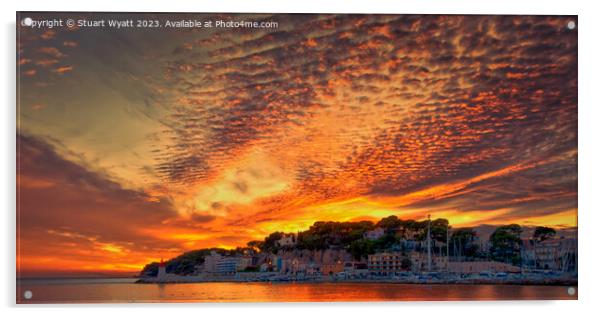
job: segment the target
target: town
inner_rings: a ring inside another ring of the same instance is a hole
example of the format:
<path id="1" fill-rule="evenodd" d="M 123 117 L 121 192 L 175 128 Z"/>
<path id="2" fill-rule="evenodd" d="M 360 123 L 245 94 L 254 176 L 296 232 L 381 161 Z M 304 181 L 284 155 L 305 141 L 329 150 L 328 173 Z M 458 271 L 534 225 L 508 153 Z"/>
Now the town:
<path id="1" fill-rule="evenodd" d="M 274 232 L 261 241 L 250 241 L 247 246 L 229 250 L 217 248 L 205 249 L 188 252 L 170 260 L 148 264 L 141 272 L 139 283 L 211 282 L 220 281 L 257 282 L 261 281 L 278 282 L 294 281 L 327 282 L 339 281 L 366 282 L 447 283 L 506 283 L 529 284 L 577 284 L 577 239 L 575 230 L 559 232 L 549 227 L 524 227 L 514 224 L 490 227 L 491 233 L 485 238 L 478 233 L 476 228 L 451 228 L 446 219 L 431 220 L 430 216 L 424 221 L 402 220 L 394 216 L 385 217 L 375 224 L 369 221 L 353 222 L 317 222 L 305 231 L 294 233 Z"/>

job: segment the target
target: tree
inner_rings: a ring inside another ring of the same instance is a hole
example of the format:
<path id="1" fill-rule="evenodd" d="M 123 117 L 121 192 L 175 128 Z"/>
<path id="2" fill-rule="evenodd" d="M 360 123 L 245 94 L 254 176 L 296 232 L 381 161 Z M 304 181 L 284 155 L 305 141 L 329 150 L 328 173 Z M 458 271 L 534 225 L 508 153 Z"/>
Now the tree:
<path id="1" fill-rule="evenodd" d="M 261 241 L 256 240 L 254 241 L 249 241 L 247 244 L 247 246 L 255 251 L 256 251 L 260 250 L 263 246 L 263 242 Z"/>
<path id="2" fill-rule="evenodd" d="M 385 218 L 383 218 L 375 225 L 384 229 L 386 233 L 393 233 L 402 226 L 402 222 L 397 216 L 393 215 Z"/>
<path id="3" fill-rule="evenodd" d="M 541 242 L 554 236 L 555 236 L 556 232 L 553 228 L 541 226 L 537 226 L 533 234 L 533 238 L 537 241 L 535 242 Z"/>
<path id="4" fill-rule="evenodd" d="M 320 237 L 316 234 L 313 233 L 309 231 L 304 231 L 299 234 L 298 239 L 298 247 L 301 249 L 317 250 L 321 250 L 325 249 L 325 246 L 321 241 Z"/>
<path id="5" fill-rule="evenodd" d="M 299 249 L 321 250 L 331 248 L 335 248 L 344 249 L 349 247 L 352 242 L 363 238 L 364 233 L 374 228 L 374 224 L 370 221 L 350 222 L 324 222 L 320 221 L 315 223 L 307 230 L 299 233 L 298 244 Z"/>
<path id="6" fill-rule="evenodd" d="M 349 251 L 353 257 L 357 260 L 361 260 L 363 258 L 367 258 L 368 255 L 376 253 L 375 252 L 374 241 L 373 241 L 366 239 L 359 239 L 357 240 L 352 242 L 349 247 Z"/>
<path id="7" fill-rule="evenodd" d="M 446 219 L 439 219 L 441 218 L 431 221 L 431 238 L 437 241 L 442 242 L 446 242 L 447 238 L 448 228 L 447 230 L 448 224 L 448 220 Z"/>
<path id="8" fill-rule="evenodd" d="M 236 251 L 234 250 L 228 250 L 220 248 L 209 248 L 207 249 L 200 249 L 187 252 L 166 261 L 166 272 L 181 275 L 188 275 L 193 273 L 197 265 L 204 263 L 205 257 L 211 254 L 212 251 L 224 256 L 231 255 Z M 141 276 L 157 276 L 159 263 L 153 262 L 146 265 L 140 273 Z"/>
<path id="9" fill-rule="evenodd" d="M 405 257 L 404 257 L 401 262 L 401 268 L 404 270 L 410 270 L 412 267 L 412 262 L 409 258 Z"/>
<path id="10" fill-rule="evenodd" d="M 452 233 L 450 237 L 450 254 L 454 256 L 465 256 L 472 257 L 476 255 L 478 250 L 478 246 L 473 243 L 473 242 L 477 235 L 475 231 L 471 228 L 459 228 Z"/>
<path id="11" fill-rule="evenodd" d="M 380 250 L 387 250 L 393 246 L 399 243 L 399 239 L 393 234 L 387 234 L 387 233 L 380 238 L 374 241 L 374 248 Z"/>
<path id="12" fill-rule="evenodd" d="M 282 232 L 274 232 L 267 236 L 262 244 L 260 249 L 265 252 L 271 252 L 275 254 L 276 254 L 279 248 L 277 241 L 281 239 L 284 235 L 284 233 Z"/>
<path id="13" fill-rule="evenodd" d="M 520 236 L 522 230 L 520 226 L 516 224 L 511 224 L 498 227 L 490 237 L 491 246 L 490 251 L 493 260 L 519 265 L 521 262 L 521 251 L 522 243 Z"/>

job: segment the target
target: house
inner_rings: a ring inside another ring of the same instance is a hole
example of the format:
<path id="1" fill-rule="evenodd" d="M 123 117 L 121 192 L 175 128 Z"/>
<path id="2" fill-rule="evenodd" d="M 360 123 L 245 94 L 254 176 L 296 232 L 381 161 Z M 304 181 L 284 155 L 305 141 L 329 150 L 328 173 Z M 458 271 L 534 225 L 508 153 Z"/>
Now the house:
<path id="1" fill-rule="evenodd" d="M 298 271 L 299 265 L 299 261 L 296 259 L 284 259 L 284 257 L 281 261 L 281 265 L 279 270 L 277 270 L 281 273 L 287 274 L 291 273 L 295 273 Z"/>
<path id="2" fill-rule="evenodd" d="M 296 239 L 296 234 L 292 233 L 288 234 L 284 234 L 280 239 L 276 241 L 276 244 L 280 247 L 291 247 L 295 245 L 296 245 L 297 237 Z"/>
<path id="3" fill-rule="evenodd" d="M 363 262 L 349 262 L 349 261 L 344 263 L 344 272 L 345 272 L 347 276 L 360 277 L 365 277 L 369 275 L 369 273 L 368 264 Z"/>
<path id="4" fill-rule="evenodd" d="M 534 248 L 535 258 L 535 267 L 538 269 L 551 270 L 567 272 L 576 270 L 577 252 L 577 240 L 572 238 L 555 238 L 553 239 L 549 239 L 535 244 Z"/>
<path id="5" fill-rule="evenodd" d="M 312 262 L 313 263 L 309 263 L 306 267 L 306 274 L 309 275 L 316 275 L 320 274 L 320 265 L 317 264 Z"/>
<path id="6" fill-rule="evenodd" d="M 328 264 L 323 264 L 321 268 L 321 273 L 324 275 L 333 275 L 343 271 L 344 269 L 344 263 L 340 261 L 337 262 Z"/>
<path id="7" fill-rule="evenodd" d="M 413 272 L 429 271 L 428 258 L 427 254 L 419 252 L 412 252 L 409 257 L 412 263 L 412 267 L 411 268 Z M 448 257 L 443 255 L 436 255 L 434 253 L 431 257 L 430 271 L 441 271 L 446 269 L 448 264 Z"/>
<path id="8" fill-rule="evenodd" d="M 216 267 L 216 272 L 220 274 L 234 274 L 237 272 L 237 268 L 239 267 L 241 259 L 240 257 L 223 257 L 217 262 Z"/>
<path id="9" fill-rule="evenodd" d="M 269 268 L 269 265 L 266 263 L 262 263 L 260 266 L 260 272 L 267 272 Z"/>
<path id="10" fill-rule="evenodd" d="M 522 261 L 522 265 L 527 268 L 535 268 L 536 266 L 535 242 L 535 240 L 531 239 L 522 239 L 521 257 Z"/>
<path id="11" fill-rule="evenodd" d="M 384 236 L 384 232 L 385 232 L 383 228 L 378 227 L 376 229 L 368 231 L 364 233 L 364 238 L 371 240 L 376 240 Z"/>
<path id="12" fill-rule="evenodd" d="M 368 268 L 371 273 L 381 275 L 387 275 L 392 273 L 406 271 L 406 270 L 402 268 L 402 261 L 404 257 L 400 253 L 385 252 L 379 253 L 368 256 Z"/>
<path id="13" fill-rule="evenodd" d="M 217 273 L 217 266 L 218 262 L 222 259 L 222 256 L 214 251 L 211 251 L 210 255 L 204 257 L 203 272 L 208 273 Z"/>
<path id="14" fill-rule="evenodd" d="M 402 250 L 407 251 L 414 251 L 420 248 L 421 247 L 423 242 L 412 239 L 401 239 L 400 243 L 401 247 Z"/>
<path id="15" fill-rule="evenodd" d="M 253 266 L 253 259 L 255 259 L 251 256 L 242 256 L 244 257 L 240 257 L 238 264 L 236 268 L 237 271 L 241 271 L 247 269 L 245 268 L 249 267 Z"/>

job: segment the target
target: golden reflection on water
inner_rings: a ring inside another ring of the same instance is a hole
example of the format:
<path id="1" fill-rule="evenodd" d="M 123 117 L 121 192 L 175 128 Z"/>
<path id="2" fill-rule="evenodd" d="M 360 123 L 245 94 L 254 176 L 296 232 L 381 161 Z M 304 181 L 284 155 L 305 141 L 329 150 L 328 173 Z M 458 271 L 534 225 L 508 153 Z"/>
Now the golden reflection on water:
<path id="1" fill-rule="evenodd" d="M 318 302 L 363 301 L 408 301 L 459 300 L 536 300 L 559 299 L 577 299 L 577 294 L 571 296 L 567 293 L 568 287 L 564 286 L 477 285 L 425 285 L 403 284 L 351 283 L 209 283 L 183 284 L 136 284 L 129 282 L 102 283 L 104 282 L 91 283 L 29 282 L 18 282 L 18 303 L 104 302 Z M 32 291 L 33 297 L 26 301 L 21 294 L 27 290 Z"/>

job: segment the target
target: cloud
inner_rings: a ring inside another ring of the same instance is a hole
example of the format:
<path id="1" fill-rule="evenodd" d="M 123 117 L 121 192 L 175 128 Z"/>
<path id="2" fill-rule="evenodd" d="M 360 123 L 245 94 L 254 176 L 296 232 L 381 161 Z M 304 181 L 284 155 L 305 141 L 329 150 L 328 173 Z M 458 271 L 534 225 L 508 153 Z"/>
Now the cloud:
<path id="1" fill-rule="evenodd" d="M 104 175 L 93 172 L 60 156 L 46 141 L 36 137 L 18 134 L 18 171 L 17 175 L 19 223 L 18 227 L 19 243 L 19 256 L 24 270 L 41 268 L 34 258 L 41 257 L 63 256 L 78 261 L 72 257 L 78 253 L 82 254 L 81 260 L 92 262 L 99 257 L 103 257 L 94 267 L 111 260 L 141 264 L 149 257 L 159 256 L 173 248 L 179 250 L 180 245 L 171 241 L 166 242 L 154 236 L 140 234 L 139 229 L 146 227 L 161 227 L 161 222 L 177 216 L 169 200 L 163 198 L 151 203 L 145 193 L 122 188 L 119 184 L 107 179 Z M 100 248 L 113 250 L 107 254 L 101 253 L 91 254 Z M 131 253 L 131 258 L 121 258 L 120 251 L 124 253 Z M 62 268 L 49 263 L 46 269 Z"/>
<path id="2" fill-rule="evenodd" d="M 72 66 L 60 66 L 62 67 L 58 67 L 54 69 L 53 68 L 53 72 L 57 73 L 58 74 L 63 74 L 72 71 L 74 67 Z"/>
<path id="3" fill-rule="evenodd" d="M 56 34 L 56 31 L 52 30 L 47 30 L 39 36 L 45 40 L 49 40 L 54 38 Z"/>
<path id="4" fill-rule="evenodd" d="M 37 71 L 36 69 L 31 69 L 23 71 L 20 73 L 25 76 L 32 76 L 36 75 Z"/>
<path id="5" fill-rule="evenodd" d="M 78 45 L 78 43 L 74 41 L 70 40 L 65 40 L 67 41 L 63 41 L 63 46 L 68 47 L 77 47 Z"/>
<path id="6" fill-rule="evenodd" d="M 55 47 L 41 47 L 39 50 L 40 53 L 56 58 L 63 58 L 67 56 Z"/>
<path id="7" fill-rule="evenodd" d="M 58 63 L 60 61 L 56 59 L 41 59 L 36 61 L 35 60 L 35 64 L 43 67 L 47 67 Z"/>
<path id="8" fill-rule="evenodd" d="M 261 149 L 277 160 L 285 161 L 282 168 L 293 174 L 297 180 L 285 197 L 294 200 L 333 201 L 360 196 L 371 197 L 403 196 L 442 184 L 459 181 L 518 165 L 528 165 L 570 152 L 576 148 L 576 33 L 567 31 L 563 18 L 543 17 L 383 16 L 301 16 L 294 27 L 260 33 L 247 37 L 225 32 L 214 35 L 229 44 L 201 55 L 193 43 L 175 54 L 176 58 L 167 64 L 168 73 L 183 95 L 172 119 L 172 141 L 178 145 L 163 150 L 157 171 L 172 183 L 211 182 L 248 151 Z M 576 173 L 573 159 L 563 159 L 544 168 L 540 166 L 483 181 L 440 201 L 425 199 L 422 203 L 449 208 L 451 203 L 460 210 L 513 208 L 512 214 L 527 216 L 538 206 L 551 211 L 554 203 L 574 205 Z M 535 188 L 552 179 L 559 168 L 565 168 L 571 176 L 565 179 L 565 187 L 546 187 L 550 192 L 545 196 Z M 271 210 L 269 217 L 288 216 L 288 208 L 275 198 L 258 203 L 258 208 Z M 538 175 L 539 182 L 526 187 L 523 172 Z M 265 211 L 241 220 L 246 224 L 262 219 Z M 507 183 L 517 183 L 512 189 L 503 189 Z M 401 213 L 400 206 L 388 208 Z M 311 206 L 312 201 L 295 207 Z M 533 204 L 546 199 L 545 205 Z M 490 191 L 493 185 L 501 190 Z"/>

